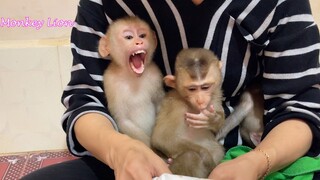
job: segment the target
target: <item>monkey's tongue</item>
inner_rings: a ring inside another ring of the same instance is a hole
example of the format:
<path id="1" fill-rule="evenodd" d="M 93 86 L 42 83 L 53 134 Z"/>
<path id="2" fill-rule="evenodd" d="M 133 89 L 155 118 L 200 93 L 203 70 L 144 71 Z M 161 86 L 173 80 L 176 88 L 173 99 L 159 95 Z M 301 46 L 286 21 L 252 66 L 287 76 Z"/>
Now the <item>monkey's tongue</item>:
<path id="1" fill-rule="evenodd" d="M 144 58 L 140 55 L 133 55 L 135 56 L 131 56 L 130 59 L 130 65 L 132 70 L 136 73 L 140 75 L 143 73 L 144 69 L 144 60 L 143 60 Z"/>

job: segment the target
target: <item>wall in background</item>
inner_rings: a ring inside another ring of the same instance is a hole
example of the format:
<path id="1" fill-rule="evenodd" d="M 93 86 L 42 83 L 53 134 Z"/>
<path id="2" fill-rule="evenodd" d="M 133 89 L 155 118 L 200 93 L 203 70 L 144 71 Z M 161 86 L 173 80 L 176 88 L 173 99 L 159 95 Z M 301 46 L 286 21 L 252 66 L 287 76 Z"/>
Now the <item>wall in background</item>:
<path id="1" fill-rule="evenodd" d="M 317 24 L 318 24 L 319 27 L 320 24 L 320 1 L 318 0 L 310 0 L 312 11 Z"/>
<path id="2" fill-rule="evenodd" d="M 66 85 L 70 77 L 70 71 L 72 58 L 69 43 L 72 24 L 75 17 L 78 0 L 57 0 L 53 1 L 33 0 L 16 0 L 14 3 L 10 0 L 1 0 L 0 13 L 0 22 L 13 22 L 22 20 L 30 23 L 28 27 L 0 27 L 0 133 L 0 153 L 31 151 L 41 150 L 66 149 L 65 134 L 62 129 L 60 120 L 64 110 L 60 100 L 63 89 Z M 32 21 L 40 24 L 31 25 Z"/>

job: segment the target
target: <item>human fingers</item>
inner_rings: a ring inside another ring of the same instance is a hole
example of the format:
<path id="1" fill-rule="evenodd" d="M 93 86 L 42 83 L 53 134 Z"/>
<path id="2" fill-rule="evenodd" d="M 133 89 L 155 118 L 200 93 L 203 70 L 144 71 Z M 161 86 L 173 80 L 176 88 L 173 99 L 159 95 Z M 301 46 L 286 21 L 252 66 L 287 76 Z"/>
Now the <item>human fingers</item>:
<path id="1" fill-rule="evenodd" d="M 174 159 L 170 158 L 166 161 L 168 162 L 162 161 L 162 160 L 157 163 L 153 163 L 154 170 L 154 174 L 153 172 L 152 177 L 157 177 L 161 176 L 161 175 L 166 173 L 167 174 L 172 174 L 172 173 L 169 169 L 170 164 L 174 161 L 172 160 Z"/>
<path id="2" fill-rule="evenodd" d="M 152 174 L 146 167 L 145 158 L 141 155 L 137 153 L 136 153 L 129 156 L 127 156 L 126 160 L 123 162 L 121 166 L 117 166 L 117 167 L 115 170 L 115 175 L 117 180 L 148 180 L 152 179 Z"/>
<path id="3" fill-rule="evenodd" d="M 149 180 L 153 178 L 154 177 L 158 177 L 164 173 L 171 173 L 165 161 L 164 161 L 158 156 L 148 149 L 148 150 L 143 151 L 143 147 L 142 150 L 139 154 L 139 152 L 135 153 L 135 158 L 131 158 L 131 160 L 127 160 L 123 165 L 123 166 L 116 170 L 116 179 L 119 180 Z"/>

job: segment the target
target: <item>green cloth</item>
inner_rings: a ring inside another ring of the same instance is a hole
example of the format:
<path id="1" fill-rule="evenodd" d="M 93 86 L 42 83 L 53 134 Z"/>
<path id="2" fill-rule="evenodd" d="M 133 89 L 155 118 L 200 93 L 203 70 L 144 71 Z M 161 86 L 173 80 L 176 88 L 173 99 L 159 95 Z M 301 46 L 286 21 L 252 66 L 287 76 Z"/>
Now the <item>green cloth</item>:
<path id="1" fill-rule="evenodd" d="M 274 172 L 268 175 L 265 179 L 268 180 L 299 180 L 312 180 L 315 171 L 320 171 L 320 159 L 319 157 L 315 158 L 305 156 L 307 157 L 302 157 L 297 160 L 290 165 L 280 171 Z M 226 154 L 222 162 L 234 159 L 237 157 L 242 155 L 252 150 L 252 149 L 246 146 L 238 146 L 231 148 Z"/>

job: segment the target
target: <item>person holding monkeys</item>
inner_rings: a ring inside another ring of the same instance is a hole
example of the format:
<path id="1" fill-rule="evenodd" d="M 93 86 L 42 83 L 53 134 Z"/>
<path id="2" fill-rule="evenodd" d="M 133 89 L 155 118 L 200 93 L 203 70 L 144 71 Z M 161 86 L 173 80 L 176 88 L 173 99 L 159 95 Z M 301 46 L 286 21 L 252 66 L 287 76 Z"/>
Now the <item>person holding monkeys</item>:
<path id="1" fill-rule="evenodd" d="M 244 0 L 240 1 L 230 0 L 193 0 L 189 1 L 167 0 L 150 1 L 80 0 L 76 22 L 71 34 L 71 45 L 73 56 L 71 79 L 62 96 L 62 101 L 67 109 L 62 119 L 62 125 L 67 135 L 67 144 L 71 153 L 82 158 L 47 167 L 28 175 L 22 179 L 101 179 L 134 180 L 150 179 L 170 172 L 166 163 L 149 148 L 142 143 L 117 131 L 117 125 L 108 110 L 103 88 L 102 75 L 110 61 L 101 58 L 97 52 L 97 43 L 104 35 L 109 24 L 115 20 L 124 16 L 137 16 L 149 23 L 152 29 L 156 32 L 158 45 L 154 55 L 154 60 L 164 75 L 173 74 L 175 57 L 182 48 L 199 47 L 212 50 L 222 62 L 222 73 L 223 105 L 226 117 L 233 111 L 244 88 L 257 79 L 261 82 L 264 99 L 264 131 L 261 143 L 252 151 L 230 161 L 219 164 L 209 175 L 208 179 L 259 179 L 274 171 L 278 171 L 303 156 L 317 157 L 320 153 L 320 69 L 319 62 L 320 44 L 319 31 L 312 17 L 309 0 Z M 242 144 L 239 129 L 235 127 L 222 142 L 226 149 Z M 319 173 L 315 173 L 314 179 L 320 178 Z"/>

